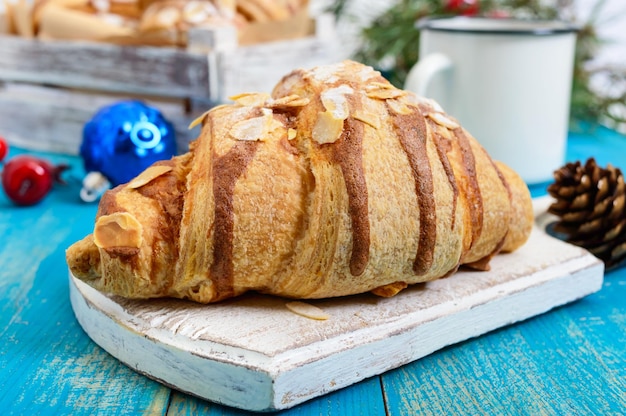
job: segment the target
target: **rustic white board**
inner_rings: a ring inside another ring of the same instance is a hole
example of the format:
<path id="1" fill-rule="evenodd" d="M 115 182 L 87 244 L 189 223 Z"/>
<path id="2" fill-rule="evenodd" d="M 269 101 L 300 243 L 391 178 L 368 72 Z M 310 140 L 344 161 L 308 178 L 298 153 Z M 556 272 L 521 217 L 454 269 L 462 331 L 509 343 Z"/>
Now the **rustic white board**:
<path id="1" fill-rule="evenodd" d="M 135 370 L 172 387 L 212 401 L 252 411 L 265 411 L 289 408 L 302 402 L 416 360 L 444 347 L 533 316 L 600 290 L 604 272 L 603 264 L 588 252 L 550 237 L 543 230 L 548 200 L 544 198 L 535 202 L 538 221 L 528 243 L 517 252 L 494 257 L 490 272 L 462 271 L 448 278 L 409 288 L 395 297 L 386 299 L 367 294 L 337 299 L 309 301 L 330 315 L 329 320 L 319 321 L 306 318 L 287 310 L 284 299 L 253 294 L 214 305 L 202 305 L 176 300 L 134 301 L 103 295 L 70 275 L 70 297 L 77 319 L 88 335 L 105 350 Z"/>

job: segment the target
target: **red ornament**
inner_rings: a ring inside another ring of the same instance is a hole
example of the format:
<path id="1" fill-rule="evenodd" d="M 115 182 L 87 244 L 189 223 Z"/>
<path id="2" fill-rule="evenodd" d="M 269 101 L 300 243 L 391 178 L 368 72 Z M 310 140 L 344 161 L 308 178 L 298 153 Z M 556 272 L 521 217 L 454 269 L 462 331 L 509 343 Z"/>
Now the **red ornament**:
<path id="1" fill-rule="evenodd" d="M 8 145 L 4 139 L 4 138 L 0 136 L 0 162 L 2 162 L 6 156 L 8 152 Z"/>
<path id="2" fill-rule="evenodd" d="M 480 0 L 447 0 L 445 6 L 445 10 L 450 13 L 467 16 L 472 16 L 477 15 L 480 11 Z"/>
<path id="3" fill-rule="evenodd" d="M 63 182 L 60 177 L 61 173 L 69 167 L 65 165 L 54 166 L 44 160 L 39 159 L 28 155 L 18 155 L 5 163 L 2 175 L 2 184 L 5 192 L 12 201 L 19 205 L 31 205 L 35 204 L 45 197 L 51 189 L 54 182 Z"/>

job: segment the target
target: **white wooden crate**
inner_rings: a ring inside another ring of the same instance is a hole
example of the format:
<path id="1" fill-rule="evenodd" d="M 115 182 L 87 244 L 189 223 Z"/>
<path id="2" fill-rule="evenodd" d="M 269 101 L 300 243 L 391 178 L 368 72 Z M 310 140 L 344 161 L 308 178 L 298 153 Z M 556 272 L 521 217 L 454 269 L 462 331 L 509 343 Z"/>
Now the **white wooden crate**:
<path id="1" fill-rule="evenodd" d="M 177 49 L 172 47 L 124 46 L 91 42 L 34 40 L 15 36 L 0 35 L 0 136 L 4 136 L 10 143 L 30 149 L 76 154 L 80 144 L 83 126 L 101 106 L 126 98 L 139 98 L 157 107 L 175 125 L 180 151 L 184 150 L 189 140 L 195 138 L 197 131 L 186 131 L 189 122 L 216 103 L 225 101 L 229 96 L 243 92 L 260 91 L 268 92 L 283 75 L 296 68 L 332 63 L 340 59 L 332 18 L 328 15 L 322 15 L 315 19 L 314 34 L 303 38 L 243 46 L 238 44 L 235 27 L 190 30 L 188 49 Z"/>

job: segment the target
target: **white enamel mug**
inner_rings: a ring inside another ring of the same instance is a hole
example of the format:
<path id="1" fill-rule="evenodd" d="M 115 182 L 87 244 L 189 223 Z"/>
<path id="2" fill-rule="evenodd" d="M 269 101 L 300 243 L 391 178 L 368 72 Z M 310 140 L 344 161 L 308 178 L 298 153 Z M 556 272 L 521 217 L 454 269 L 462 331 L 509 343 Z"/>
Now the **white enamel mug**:
<path id="1" fill-rule="evenodd" d="M 424 19 L 419 22 L 420 36 L 420 60 L 409 72 L 405 85 L 406 89 L 439 102 L 445 111 L 456 118 L 486 149 L 494 159 L 502 161 L 518 172 L 525 181 L 530 184 L 551 180 L 554 170 L 564 164 L 577 27 L 569 23 L 557 21 L 541 21 L 488 18 L 453 17 Z"/>

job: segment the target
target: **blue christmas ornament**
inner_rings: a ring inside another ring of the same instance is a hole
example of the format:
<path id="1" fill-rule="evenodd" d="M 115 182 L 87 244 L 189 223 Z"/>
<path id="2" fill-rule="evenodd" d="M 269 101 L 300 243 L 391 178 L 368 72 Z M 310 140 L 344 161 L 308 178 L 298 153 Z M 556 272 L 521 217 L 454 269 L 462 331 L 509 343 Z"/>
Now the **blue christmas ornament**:
<path id="1" fill-rule="evenodd" d="M 157 109 L 150 107 L 139 101 L 132 100 L 118 102 L 100 109 L 89 122 L 85 123 L 80 151 L 87 173 L 98 172 L 104 176 L 113 187 L 128 182 L 156 161 L 169 159 L 176 154 L 176 144 L 174 128 Z"/>

